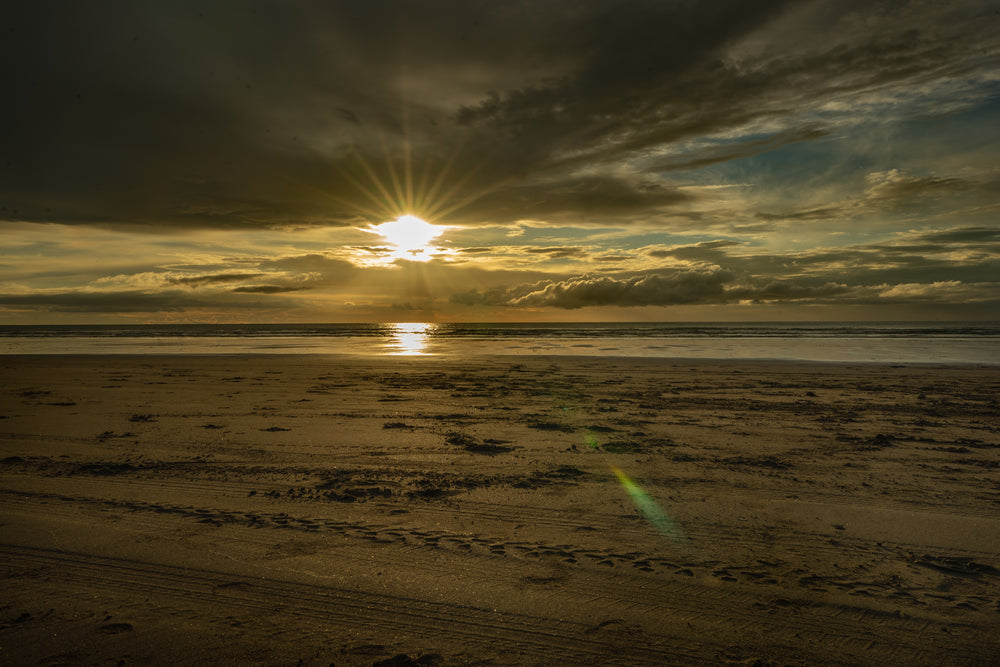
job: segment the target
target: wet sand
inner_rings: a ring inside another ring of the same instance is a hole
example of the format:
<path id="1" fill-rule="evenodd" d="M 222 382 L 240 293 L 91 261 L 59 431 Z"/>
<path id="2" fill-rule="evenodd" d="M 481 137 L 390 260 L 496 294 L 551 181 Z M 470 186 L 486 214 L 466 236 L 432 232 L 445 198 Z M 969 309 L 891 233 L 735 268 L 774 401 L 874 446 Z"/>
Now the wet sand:
<path id="1" fill-rule="evenodd" d="M 897 366 L 536 357 L 457 360 L 315 356 L 0 356 L 0 577 L 0 664 L 612 665 L 715 664 L 971 665 L 1000 663 L 1000 369 L 994 367 Z"/>

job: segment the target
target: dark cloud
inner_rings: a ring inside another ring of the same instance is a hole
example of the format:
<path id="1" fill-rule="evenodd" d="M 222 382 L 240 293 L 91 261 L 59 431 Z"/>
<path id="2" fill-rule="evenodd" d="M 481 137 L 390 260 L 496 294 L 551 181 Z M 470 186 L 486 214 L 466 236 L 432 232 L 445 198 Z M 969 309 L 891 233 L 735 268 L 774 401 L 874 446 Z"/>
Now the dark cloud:
<path id="1" fill-rule="evenodd" d="M 342 119 L 355 124 L 360 124 L 361 122 L 357 115 L 352 111 L 348 109 L 342 108 L 338 108 L 337 111 Z"/>
<path id="2" fill-rule="evenodd" d="M 519 3 L 377 0 L 355 3 L 172 0 L 83 2 L 47 0 L 14 3 L 5 10 L 0 36 L 5 102 L 0 109 L 0 201 L 10 219 L 96 224 L 139 224 L 158 229 L 200 226 L 237 228 L 356 224 L 385 217 L 406 204 L 408 190 L 436 196 L 441 210 L 462 204 L 473 221 L 506 221 L 532 217 L 640 219 L 684 204 L 691 197 L 657 181 L 662 171 L 692 170 L 826 137 L 853 114 L 824 104 L 903 87 L 931 91 L 935 83 L 991 70 L 993 24 L 987 2 L 923 3 L 666 2 L 658 0 Z M 952 179 L 924 179 L 886 184 L 876 195 L 886 202 L 960 187 Z M 822 109 L 823 124 L 802 120 L 803 112 Z M 404 185 L 407 155 L 417 172 Z M 705 135 L 717 137 L 708 143 L 683 144 Z"/>
<path id="3" fill-rule="evenodd" d="M 230 291 L 237 293 L 247 293 L 270 294 L 299 291 L 309 288 L 305 286 L 266 284 L 264 285 L 258 285 L 242 286 L 234 288 Z"/>
<path id="4" fill-rule="evenodd" d="M 769 222 L 764 223 L 738 224 L 729 225 L 728 230 L 734 234 L 761 234 L 774 231 L 776 229 L 775 225 Z"/>
<path id="5" fill-rule="evenodd" d="M 565 309 L 606 306 L 632 307 L 649 306 L 710 305 L 738 303 L 812 303 L 816 304 L 935 303 L 947 304 L 1000 302 L 998 282 L 965 283 L 959 280 L 946 281 L 848 284 L 807 277 L 792 279 L 766 279 L 739 277 L 727 269 L 670 272 L 653 271 L 630 275 L 612 276 L 585 275 L 556 281 L 545 281 L 483 291 L 471 291 L 453 295 L 452 303 L 470 306 L 503 306 L 515 308 L 551 307 Z"/>
<path id="6" fill-rule="evenodd" d="M 695 197 L 678 189 L 649 181 L 635 181 L 609 176 L 596 176 L 578 177 L 573 176 L 553 181 L 525 184 L 513 184 L 485 193 L 461 209 L 462 215 L 487 216 L 495 222 L 513 222 L 521 219 L 530 218 L 561 222 L 606 224 L 610 220 L 627 223 L 629 217 L 646 215 L 691 201 Z"/>
<path id="7" fill-rule="evenodd" d="M 671 257 L 679 259 L 691 260 L 714 261 L 721 259 L 727 256 L 723 248 L 741 245 L 738 241 L 720 239 L 696 244 L 669 248 L 656 248 L 648 250 L 646 254 L 653 257 L 660 258 Z"/>
<path id="8" fill-rule="evenodd" d="M 990 281 L 989 274 L 1000 275 L 1000 230 L 981 227 L 973 227 L 900 235 L 892 242 L 868 243 L 829 249 L 817 249 L 779 253 L 765 252 L 734 241 L 724 239 L 670 248 L 650 248 L 645 251 L 647 255 L 658 258 L 671 258 L 714 263 L 742 275 L 759 277 L 810 276 L 822 275 L 835 282 L 856 285 L 918 281 L 934 282 L 958 279 L 968 282 Z"/>
<path id="9" fill-rule="evenodd" d="M 925 241 L 935 244 L 968 244 L 975 245 L 1000 243 L 1000 229 L 983 227 L 965 227 L 920 234 L 915 238 L 919 241 Z"/>
<path id="10" fill-rule="evenodd" d="M 263 261 L 258 264 L 259 268 L 266 270 L 275 270 L 287 272 L 291 274 L 313 274 L 326 280 L 345 280 L 357 273 L 358 268 L 348 261 L 317 254 L 308 254 Z"/>
<path id="11" fill-rule="evenodd" d="M 679 271 L 670 273 L 652 272 L 620 277 L 587 275 L 558 281 L 544 281 L 481 293 L 470 292 L 452 297 L 455 302 L 464 304 L 501 305 L 515 307 L 553 307 L 567 309 L 607 305 L 628 306 L 673 305 L 700 303 L 719 303 L 725 301 L 724 285 L 733 279 L 733 275 L 725 271 Z"/>
<path id="12" fill-rule="evenodd" d="M 193 287 L 245 281 L 260 277 L 262 273 L 231 273 L 229 274 L 217 274 L 197 276 L 174 277 L 166 280 L 167 284 L 181 285 Z"/>
<path id="13" fill-rule="evenodd" d="M 966 179 L 934 177 L 919 177 L 906 174 L 895 169 L 887 171 L 868 174 L 868 204 L 878 207 L 909 207 L 923 205 L 927 199 L 953 194 L 974 189 L 976 185 Z"/>
<path id="14" fill-rule="evenodd" d="M 853 290 L 846 285 L 832 282 L 828 282 L 821 284 L 809 284 L 810 281 L 801 282 L 790 280 L 774 280 L 758 286 L 746 287 L 738 287 L 728 290 L 727 295 L 733 300 L 742 301 L 746 300 L 758 302 L 789 301 L 809 299 L 813 300 L 844 295 L 849 293 Z"/>
<path id="15" fill-rule="evenodd" d="M 404 303 L 395 303 L 390 306 L 391 309 L 403 311 L 408 312 L 414 312 L 426 310 L 426 306 L 418 305 L 413 304 L 409 302 Z"/>
<path id="16" fill-rule="evenodd" d="M 815 285 L 811 280 L 773 280 L 757 284 L 739 279 L 732 271 L 717 270 L 653 271 L 629 275 L 609 276 L 586 275 L 558 281 L 545 281 L 482 293 L 470 292 L 453 296 L 453 301 L 467 305 L 500 305 L 512 307 L 537 307 L 546 306 L 567 309 L 613 305 L 629 307 L 732 303 L 742 301 L 765 302 L 782 302 L 823 299 L 847 294 L 853 291 L 848 286 L 829 282 Z"/>
<path id="17" fill-rule="evenodd" d="M 264 300 L 236 300 L 232 298 L 197 295 L 193 295 L 189 292 L 173 291 L 151 292 L 132 290 L 109 292 L 94 292 L 72 291 L 53 293 L 15 294 L 0 294 L 0 306 L 10 311 L 42 311 L 66 313 L 154 313 L 187 311 L 195 309 L 224 310 L 249 310 L 281 308 L 289 305 L 271 298 Z"/>
<path id="18" fill-rule="evenodd" d="M 834 206 L 828 207 L 819 207 L 807 209 L 782 212 L 759 212 L 755 214 L 757 218 L 767 221 L 790 220 L 795 221 L 832 219 L 843 213 L 842 207 Z"/>
<path id="19" fill-rule="evenodd" d="M 522 251 L 529 254 L 544 255 L 551 259 L 556 259 L 574 257 L 583 257 L 588 254 L 586 250 L 580 247 L 533 247 L 529 248 L 524 248 Z"/>
<path id="20" fill-rule="evenodd" d="M 646 256 L 702 262 L 699 268 L 572 276 L 464 292 L 451 296 L 456 304 L 519 307 L 551 307 L 573 309 L 591 306 L 665 306 L 691 304 L 760 303 L 789 302 L 835 304 L 866 303 L 986 303 L 1000 300 L 1000 249 L 992 241 L 1000 235 L 1000 230 L 976 227 L 915 234 L 896 245 L 886 243 L 857 245 L 833 250 L 807 251 L 780 254 L 758 253 L 738 254 L 745 245 L 724 239 L 671 248 L 652 248 L 645 251 Z"/>
<path id="21" fill-rule="evenodd" d="M 830 131 L 812 127 L 788 129 L 760 139 L 751 139 L 734 144 L 724 144 L 700 149 L 692 156 L 683 154 L 671 156 L 669 159 L 656 161 L 643 165 L 649 171 L 673 171 L 698 169 L 715 164 L 762 154 L 789 144 L 820 139 L 829 135 Z"/>

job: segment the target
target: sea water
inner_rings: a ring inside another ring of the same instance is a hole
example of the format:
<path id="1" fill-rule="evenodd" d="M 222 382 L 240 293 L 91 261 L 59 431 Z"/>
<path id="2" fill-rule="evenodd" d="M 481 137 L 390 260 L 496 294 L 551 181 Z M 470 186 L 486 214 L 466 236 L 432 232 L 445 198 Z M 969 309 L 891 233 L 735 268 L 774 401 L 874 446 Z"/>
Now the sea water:
<path id="1" fill-rule="evenodd" d="M 1000 364 L 1000 322 L 978 322 L 796 323 L 620 323 L 444 324 L 422 323 L 364 324 L 280 324 L 74 325 L 0 326 L 0 354 L 325 354 L 472 357 L 482 355 L 557 355 L 694 359 L 763 359 L 836 362 Z"/>

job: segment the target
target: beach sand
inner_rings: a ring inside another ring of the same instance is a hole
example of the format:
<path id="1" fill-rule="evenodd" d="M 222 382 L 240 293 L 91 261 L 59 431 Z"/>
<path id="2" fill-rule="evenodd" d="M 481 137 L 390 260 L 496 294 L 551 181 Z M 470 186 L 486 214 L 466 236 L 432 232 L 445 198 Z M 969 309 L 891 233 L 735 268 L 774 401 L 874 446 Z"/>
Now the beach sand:
<path id="1" fill-rule="evenodd" d="M 706 664 L 951 665 L 1000 664 L 1000 369 L 993 367 L 893 366 L 550 357 L 450 359 L 312 356 L 0 356 L 0 577 L 0 660 L 1 664 L 612 665 Z"/>

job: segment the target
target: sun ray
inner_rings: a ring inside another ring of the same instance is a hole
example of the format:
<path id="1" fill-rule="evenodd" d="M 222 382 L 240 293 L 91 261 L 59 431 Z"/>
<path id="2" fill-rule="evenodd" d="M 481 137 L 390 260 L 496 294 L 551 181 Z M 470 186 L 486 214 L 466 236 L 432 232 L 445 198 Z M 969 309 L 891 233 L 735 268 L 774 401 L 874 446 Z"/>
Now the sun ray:
<path id="1" fill-rule="evenodd" d="M 385 208 L 389 214 L 385 217 L 392 217 L 400 214 L 392 204 L 394 200 L 392 195 L 382 182 L 372 167 L 360 152 L 361 151 L 353 150 L 359 163 L 365 171 L 372 183 L 385 198 Z"/>
<path id="2" fill-rule="evenodd" d="M 407 210 L 414 210 L 414 200 L 413 177 L 413 173 L 411 161 L 411 149 L 409 139 L 407 139 L 404 148 L 404 175 L 405 201 Z"/>
<path id="3" fill-rule="evenodd" d="M 435 204 L 428 209 L 427 214 L 430 217 L 440 217 L 440 211 L 454 194 L 462 189 L 468 182 L 482 167 L 481 162 L 470 169 L 460 178 L 455 181 L 438 199 Z"/>
<path id="4" fill-rule="evenodd" d="M 431 163 L 432 159 L 429 154 L 424 160 L 423 169 L 420 170 L 419 179 L 414 197 L 413 210 L 423 211 L 426 205 L 426 197 L 425 195 L 431 172 Z"/>
<path id="5" fill-rule="evenodd" d="M 455 166 L 467 140 L 467 136 L 441 161 L 436 161 L 429 153 L 423 160 L 422 168 L 415 168 L 413 144 L 408 116 L 403 118 L 404 136 L 401 156 L 392 156 L 386 137 L 380 133 L 378 139 L 381 156 L 373 162 L 371 154 L 366 157 L 356 144 L 351 146 L 348 157 L 353 166 L 345 165 L 336 167 L 342 176 L 368 204 L 359 201 L 349 202 L 343 198 L 330 195 L 333 200 L 354 208 L 366 217 L 384 220 L 397 219 L 405 215 L 418 215 L 428 219 L 439 218 L 461 209 L 499 187 L 507 180 L 466 191 L 470 183 L 480 172 L 485 163 L 481 160 L 459 174 L 455 174 Z"/>
<path id="6" fill-rule="evenodd" d="M 446 180 L 453 164 L 457 156 L 457 152 L 453 152 L 451 156 L 445 161 L 436 177 L 431 185 L 430 190 L 426 193 L 425 198 L 421 204 L 421 211 L 429 210 L 431 203 L 437 201 L 437 193 Z M 430 213 L 426 213 L 429 217 L 433 217 Z"/>
<path id="7" fill-rule="evenodd" d="M 335 196 L 331 196 L 336 200 L 354 207 L 360 211 L 371 215 L 378 218 L 392 217 L 392 211 L 387 207 L 385 202 L 379 197 L 378 193 L 374 191 L 352 175 L 345 168 L 338 168 L 342 176 L 356 188 L 360 192 L 373 203 L 376 208 L 370 208 L 359 203 L 353 200 L 349 200 Z"/>
<path id="8" fill-rule="evenodd" d="M 442 218 L 447 216 L 467 206 L 477 200 L 490 193 L 495 191 L 512 179 L 503 179 L 472 192 L 462 198 L 457 200 L 449 206 L 443 207 L 443 203 L 448 200 L 446 197 L 442 198 L 442 203 L 436 207 L 431 209 L 428 215 L 431 217 Z"/>
<path id="9" fill-rule="evenodd" d="M 436 217 L 431 213 L 427 211 L 440 206 L 440 201 L 445 198 L 445 195 L 438 196 L 438 192 L 444 185 L 455 162 L 462 151 L 469 137 L 465 136 L 462 140 L 451 152 L 442 165 L 440 170 L 431 185 L 430 189 L 423 194 L 420 202 L 417 203 L 417 207 L 422 213 L 428 217 Z M 476 165 L 473 169 L 477 171 L 480 165 Z M 429 171 L 429 158 L 427 166 Z"/>
<path id="10" fill-rule="evenodd" d="M 434 207 L 428 209 L 427 217 L 442 218 L 469 205 L 473 202 L 499 189 L 515 179 L 511 177 L 498 179 L 471 192 L 448 206 L 444 205 L 452 195 L 465 185 L 468 181 L 481 167 L 482 162 L 472 168 L 466 176 L 452 187 L 441 198 L 440 202 Z"/>
<path id="11" fill-rule="evenodd" d="M 395 196 L 391 201 L 397 205 L 398 209 L 395 214 L 400 215 L 404 214 L 409 209 L 406 205 L 404 188 L 398 172 L 397 166 L 390 153 L 388 145 L 383 135 L 380 139 L 387 169 L 389 173 L 389 177 Z"/>
<path id="12" fill-rule="evenodd" d="M 290 184 L 302 189 L 304 193 L 322 198 L 340 205 L 346 210 L 352 210 L 366 217 L 373 219 L 383 219 L 391 216 L 391 212 L 386 210 L 379 200 L 376 194 L 369 189 L 359 180 L 348 172 L 346 168 L 341 165 L 335 165 L 334 168 L 340 176 L 373 202 L 375 206 L 362 204 L 355 198 L 350 198 L 332 193 L 329 189 L 314 184 L 291 178 L 283 174 L 275 174 L 275 177 L 281 179 Z"/>
<path id="13" fill-rule="evenodd" d="M 404 140 L 403 144 L 404 154 L 404 175 L 405 203 L 406 209 L 410 211 L 414 210 L 413 174 L 412 165 L 412 139 L 410 131 L 410 118 L 408 104 L 403 109 L 404 119 Z"/>

